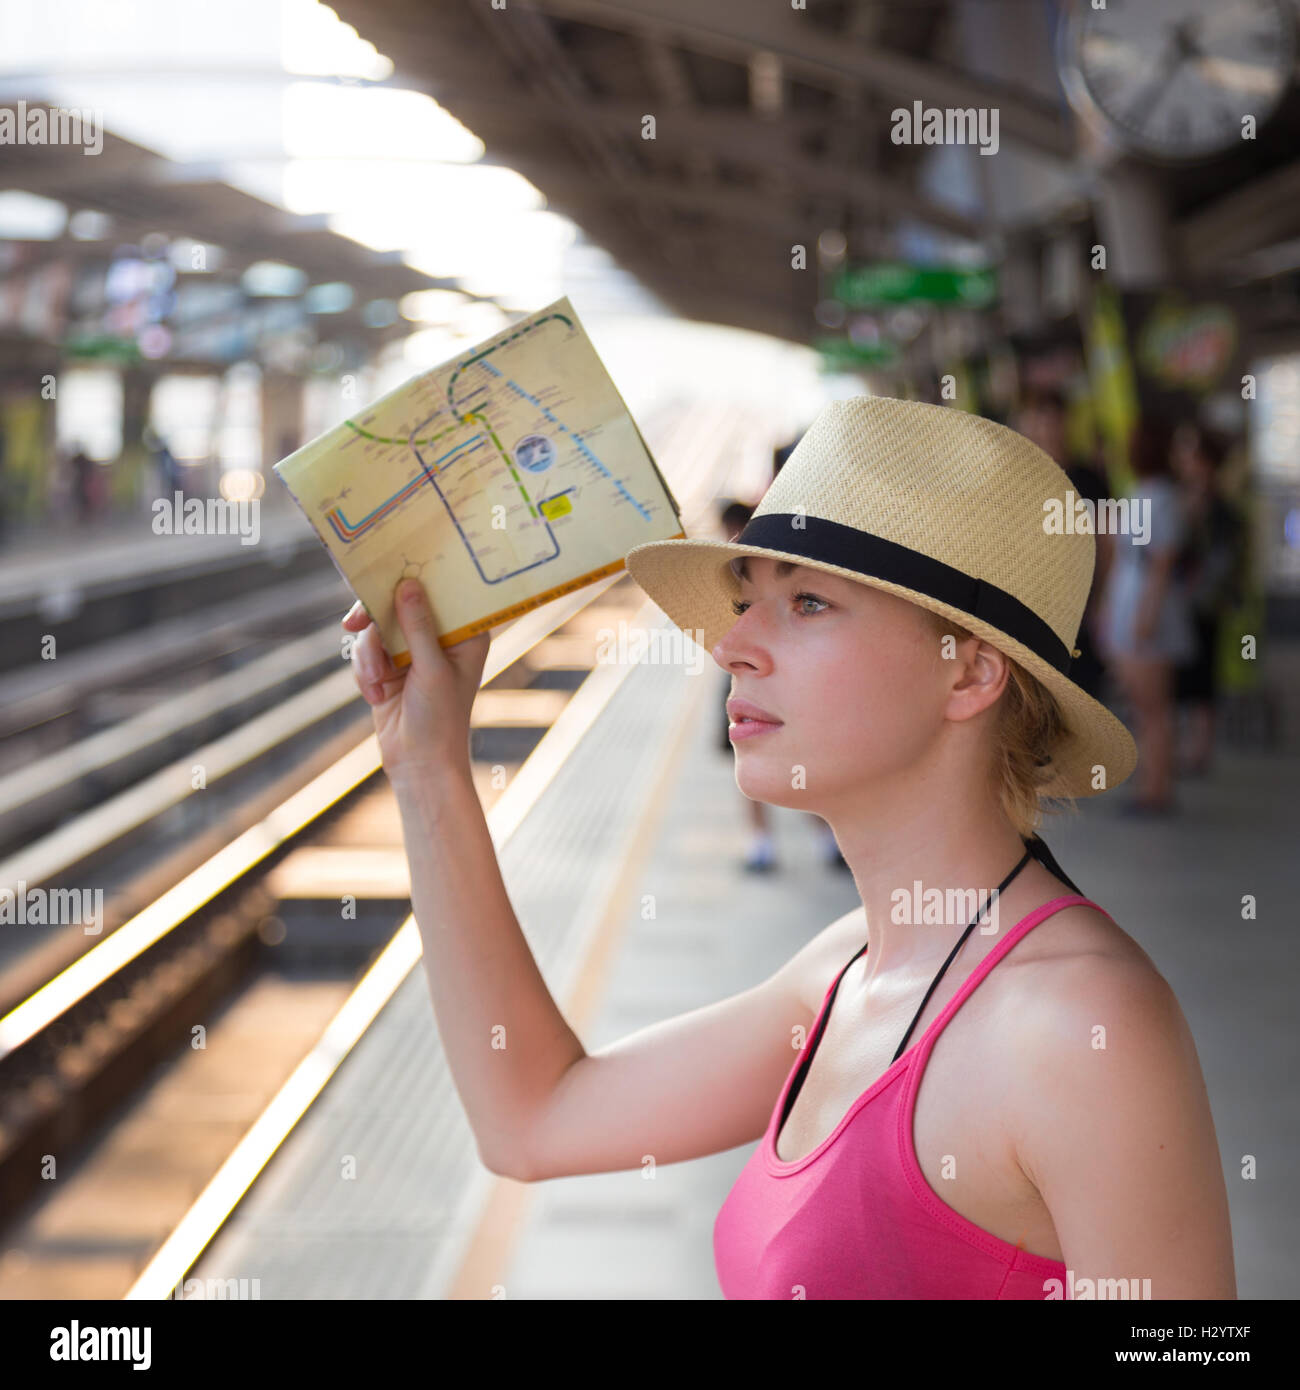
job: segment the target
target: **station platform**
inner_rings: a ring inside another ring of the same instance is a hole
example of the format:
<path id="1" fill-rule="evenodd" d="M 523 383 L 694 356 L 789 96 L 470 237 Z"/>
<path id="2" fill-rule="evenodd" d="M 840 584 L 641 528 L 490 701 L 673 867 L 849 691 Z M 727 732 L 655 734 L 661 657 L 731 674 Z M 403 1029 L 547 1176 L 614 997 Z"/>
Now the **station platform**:
<path id="1" fill-rule="evenodd" d="M 712 1221 L 753 1146 L 658 1168 L 651 1180 L 637 1170 L 524 1184 L 492 1176 L 481 1165 L 442 1056 L 422 969 L 413 969 L 191 1272 L 198 1280 L 259 1277 L 262 1298 L 720 1299 L 711 1246 Z M 850 875 L 821 861 L 815 821 L 795 811 L 773 810 L 779 871 L 752 877 L 740 869 L 747 825 L 729 754 L 717 745 L 723 676 L 709 657 L 698 675 L 669 664 L 636 663 L 499 854 L 507 889 L 549 988 L 588 1049 L 757 984 L 821 928 L 858 903 Z M 1230 1198 L 1240 1298 L 1294 1298 L 1300 1291 L 1294 1253 L 1300 1233 L 1300 1199 L 1291 1180 L 1296 1046 L 1288 967 L 1294 949 L 1296 752 L 1244 753 L 1225 748 L 1209 779 L 1180 783 L 1181 815 L 1167 822 L 1133 822 L 1121 814 L 1130 792 L 1079 803 L 1079 815 L 1048 820 L 1041 832 L 1067 873 L 1141 944 L 1174 988 L 1194 1035 L 1211 1099 Z M 1255 894 L 1258 920 L 1241 921 L 1240 899 Z M 1256 1156 L 1258 1176 L 1243 1178 L 1244 1155 Z M 646 894 L 654 896 L 654 918 L 642 915 Z M 340 1179 L 345 1157 L 356 1178 Z"/>
<path id="2" fill-rule="evenodd" d="M 239 522 L 226 520 L 226 532 L 176 533 L 154 531 L 154 514 L 147 509 L 83 524 L 70 519 L 33 526 L 5 538 L 0 546 L 0 617 L 34 608 L 53 620 L 69 607 L 94 595 L 124 592 L 155 585 L 175 574 L 218 569 L 248 562 L 252 553 L 265 554 L 286 564 L 319 540 L 299 509 L 291 501 L 279 500 L 259 507 L 255 545 L 235 529 Z"/>

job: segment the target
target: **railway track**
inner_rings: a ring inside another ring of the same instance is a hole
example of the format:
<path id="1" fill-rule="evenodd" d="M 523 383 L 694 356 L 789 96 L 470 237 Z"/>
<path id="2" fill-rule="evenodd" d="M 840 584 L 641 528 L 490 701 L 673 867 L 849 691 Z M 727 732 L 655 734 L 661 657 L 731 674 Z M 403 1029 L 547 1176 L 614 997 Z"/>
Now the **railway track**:
<path id="1" fill-rule="evenodd" d="M 0 1016 L 0 1209 L 5 1215 L 0 1297 L 123 1297 L 147 1261 L 156 1274 L 163 1238 L 196 1247 L 181 1263 L 188 1267 L 229 1211 L 218 1212 L 212 1230 L 176 1241 L 177 1227 L 253 1133 L 266 1132 L 268 1108 L 342 1015 L 356 1012 L 361 985 L 388 956 L 410 911 L 407 869 L 396 808 L 379 765 L 368 713 L 345 667 L 297 694 L 348 710 L 349 721 L 315 749 L 310 779 L 298 763 L 187 848 L 187 863 L 155 854 L 115 894 L 115 925 L 55 972 L 48 971 Z M 596 665 L 598 634 L 631 619 L 645 602 L 640 590 L 622 572 L 534 611 L 495 635 L 473 717 L 471 749 L 476 782 L 486 810 L 514 785 L 544 734 L 555 726 Z M 680 461 L 669 477 L 691 533 L 701 528 L 745 422 L 731 408 L 695 407 L 647 432 L 657 457 Z M 289 1131 L 270 1126 L 274 1145 Z"/>

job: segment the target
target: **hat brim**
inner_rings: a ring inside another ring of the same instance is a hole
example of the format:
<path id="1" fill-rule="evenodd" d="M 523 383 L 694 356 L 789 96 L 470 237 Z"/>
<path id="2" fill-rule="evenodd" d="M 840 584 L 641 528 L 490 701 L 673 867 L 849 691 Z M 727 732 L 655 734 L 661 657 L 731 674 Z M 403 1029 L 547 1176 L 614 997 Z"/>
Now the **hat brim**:
<path id="1" fill-rule="evenodd" d="M 730 561 L 744 555 L 785 560 L 893 594 L 952 620 L 1006 654 L 1041 682 L 1057 700 L 1068 732 L 1052 759 L 1053 776 L 1039 784 L 1039 796 L 1087 798 L 1118 786 L 1134 771 L 1138 751 L 1128 728 L 1101 703 L 1027 647 L 987 623 L 917 591 L 832 564 L 764 547 L 701 539 L 672 539 L 639 544 L 626 555 L 625 565 L 634 580 L 679 628 L 709 652 L 737 620 L 731 602 L 740 596 L 740 584 L 730 569 Z"/>

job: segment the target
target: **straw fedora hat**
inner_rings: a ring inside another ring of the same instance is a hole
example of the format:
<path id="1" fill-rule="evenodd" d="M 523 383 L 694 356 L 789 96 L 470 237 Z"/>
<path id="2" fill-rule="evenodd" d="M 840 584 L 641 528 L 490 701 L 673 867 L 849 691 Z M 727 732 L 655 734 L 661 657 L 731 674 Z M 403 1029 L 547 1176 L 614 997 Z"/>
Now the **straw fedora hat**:
<path id="1" fill-rule="evenodd" d="M 1124 782 L 1136 765 L 1137 749 L 1127 728 L 1067 674 L 1095 569 L 1095 538 L 1090 532 L 1048 533 L 1044 503 L 1055 498 L 1065 507 L 1069 477 L 1047 454 L 1013 430 L 954 408 L 861 395 L 829 404 L 817 416 L 733 543 L 698 539 L 661 540 L 635 546 L 625 557 L 631 577 L 666 614 L 710 651 L 736 620 L 731 605 L 741 590 L 731 562 L 744 555 L 783 559 L 884 590 L 953 620 L 1019 663 L 1055 696 L 1069 731 L 1051 761 L 1039 795 L 1089 797 Z"/>

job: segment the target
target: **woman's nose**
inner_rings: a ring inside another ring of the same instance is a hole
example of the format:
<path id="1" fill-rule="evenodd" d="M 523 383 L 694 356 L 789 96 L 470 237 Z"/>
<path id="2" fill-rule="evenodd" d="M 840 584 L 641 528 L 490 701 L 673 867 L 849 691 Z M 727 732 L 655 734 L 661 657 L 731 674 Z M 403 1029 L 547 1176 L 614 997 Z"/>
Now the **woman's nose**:
<path id="1" fill-rule="evenodd" d="M 760 670 L 769 660 L 761 634 L 761 617 L 752 605 L 735 620 L 724 636 L 715 643 L 712 652 L 714 659 L 723 670 L 730 671 L 738 664 L 742 663 Z"/>

